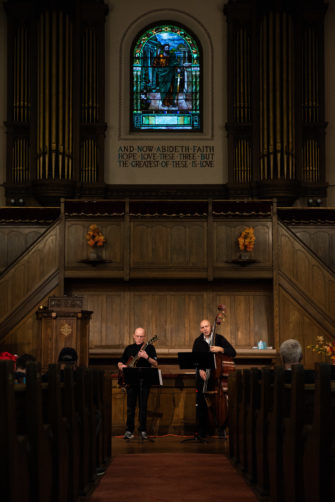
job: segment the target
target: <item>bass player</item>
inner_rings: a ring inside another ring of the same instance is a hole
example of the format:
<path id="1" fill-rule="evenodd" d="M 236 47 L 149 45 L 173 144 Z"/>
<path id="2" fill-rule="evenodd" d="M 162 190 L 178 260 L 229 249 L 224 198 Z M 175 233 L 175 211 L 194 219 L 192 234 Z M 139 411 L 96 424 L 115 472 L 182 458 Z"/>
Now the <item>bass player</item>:
<path id="1" fill-rule="evenodd" d="M 214 335 L 210 321 L 205 319 L 200 322 L 200 330 L 201 334 L 194 340 L 192 352 L 206 352 L 221 353 L 232 358 L 236 356 L 236 352 L 234 348 L 224 336 L 218 334 Z M 196 400 L 198 434 L 201 438 L 205 438 L 207 434 L 208 420 L 208 408 L 203 390 L 207 377 L 206 369 L 197 369 L 196 382 L 197 395 Z M 215 341 L 212 340 L 213 336 L 215 337 Z"/>
<path id="2" fill-rule="evenodd" d="M 134 437 L 134 422 L 137 400 L 139 409 L 139 432 L 141 439 L 145 440 L 149 438 L 146 431 L 147 403 L 151 386 L 140 380 L 135 384 L 128 385 L 126 389 L 127 393 L 127 414 L 126 431 L 123 438 L 128 440 Z M 157 356 L 156 351 L 154 346 L 145 342 L 146 337 L 145 330 L 141 327 L 137 327 L 133 334 L 134 343 L 127 346 L 124 351 L 120 362 L 118 362 L 118 367 L 120 371 L 127 367 L 133 365 L 130 363 L 136 359 L 136 367 L 158 367 Z"/>

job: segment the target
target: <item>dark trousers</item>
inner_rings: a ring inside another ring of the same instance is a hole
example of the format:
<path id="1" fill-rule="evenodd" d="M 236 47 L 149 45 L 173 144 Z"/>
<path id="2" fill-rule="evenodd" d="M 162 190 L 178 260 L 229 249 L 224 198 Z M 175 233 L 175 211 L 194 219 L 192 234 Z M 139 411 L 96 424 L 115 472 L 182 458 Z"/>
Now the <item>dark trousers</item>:
<path id="1" fill-rule="evenodd" d="M 150 388 L 150 387 L 140 382 L 139 385 L 127 387 L 127 422 L 126 424 L 127 428 L 130 432 L 134 432 L 134 425 L 136 405 L 138 400 L 139 414 L 139 431 L 146 431 L 147 404 Z"/>

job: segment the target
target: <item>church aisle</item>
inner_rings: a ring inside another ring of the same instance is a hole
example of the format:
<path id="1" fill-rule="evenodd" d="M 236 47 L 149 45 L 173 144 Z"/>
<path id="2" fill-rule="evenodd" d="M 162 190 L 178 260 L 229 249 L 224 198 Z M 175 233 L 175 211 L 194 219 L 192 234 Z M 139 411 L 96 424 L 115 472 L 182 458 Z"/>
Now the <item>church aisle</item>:
<path id="1" fill-rule="evenodd" d="M 135 439 L 131 441 L 126 441 L 122 438 L 113 438 L 113 454 L 112 461 L 95 491 L 90 498 L 90 502 L 115 502 L 121 500 L 128 502 L 135 500 L 161 502 L 194 502 L 206 500 L 206 502 L 256 502 L 257 498 L 241 476 L 232 466 L 225 454 L 228 445 L 228 441 L 216 438 L 210 438 L 207 444 L 196 441 L 182 441 L 187 438 L 180 436 L 166 436 L 157 438 L 153 438 L 154 442 Z"/>

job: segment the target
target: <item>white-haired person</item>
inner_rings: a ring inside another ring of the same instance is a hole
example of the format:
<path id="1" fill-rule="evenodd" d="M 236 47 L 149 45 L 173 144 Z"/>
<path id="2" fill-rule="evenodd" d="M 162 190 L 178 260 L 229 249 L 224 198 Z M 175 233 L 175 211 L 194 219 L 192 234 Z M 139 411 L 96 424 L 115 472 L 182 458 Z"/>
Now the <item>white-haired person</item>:
<path id="1" fill-rule="evenodd" d="M 301 345 L 298 340 L 292 339 L 288 339 L 283 342 L 280 346 L 279 353 L 280 351 L 280 357 L 285 370 L 292 370 L 292 366 L 296 364 L 300 364 L 303 358 L 303 354 Z"/>

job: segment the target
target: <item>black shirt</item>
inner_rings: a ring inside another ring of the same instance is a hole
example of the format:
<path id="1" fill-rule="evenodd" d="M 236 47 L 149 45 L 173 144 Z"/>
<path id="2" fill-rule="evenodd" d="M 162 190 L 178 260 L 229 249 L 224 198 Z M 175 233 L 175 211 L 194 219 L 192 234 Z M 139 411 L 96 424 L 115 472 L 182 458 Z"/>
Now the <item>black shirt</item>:
<path id="1" fill-rule="evenodd" d="M 130 358 L 132 358 L 136 356 L 140 350 L 143 344 L 138 344 L 134 343 L 127 346 L 125 349 L 121 358 L 122 364 L 127 364 Z M 151 359 L 157 360 L 157 356 L 155 348 L 153 345 L 149 344 L 145 349 L 145 351 Z M 151 364 L 144 358 L 139 358 L 138 363 L 137 361 L 136 367 L 151 367 Z"/>
<path id="2" fill-rule="evenodd" d="M 228 341 L 225 337 L 219 334 L 215 334 L 215 341 L 214 345 L 219 346 L 224 348 L 224 355 L 231 357 L 236 357 L 236 351 L 232 345 Z M 193 345 L 192 352 L 210 352 L 210 346 L 204 338 L 204 334 L 202 334 L 196 338 Z"/>
<path id="3" fill-rule="evenodd" d="M 224 355 L 231 357 L 236 357 L 236 351 L 232 345 L 228 341 L 224 336 L 217 334 L 215 336 L 215 341 L 214 345 L 219 346 L 224 348 Z M 210 352 L 210 346 L 208 342 L 204 339 L 204 335 L 202 334 L 196 338 L 193 345 L 192 352 Z M 197 369 L 196 374 L 196 385 L 198 390 L 202 390 L 204 383 L 200 376 L 198 367 Z"/>

